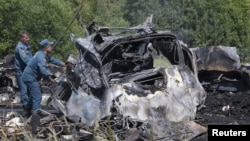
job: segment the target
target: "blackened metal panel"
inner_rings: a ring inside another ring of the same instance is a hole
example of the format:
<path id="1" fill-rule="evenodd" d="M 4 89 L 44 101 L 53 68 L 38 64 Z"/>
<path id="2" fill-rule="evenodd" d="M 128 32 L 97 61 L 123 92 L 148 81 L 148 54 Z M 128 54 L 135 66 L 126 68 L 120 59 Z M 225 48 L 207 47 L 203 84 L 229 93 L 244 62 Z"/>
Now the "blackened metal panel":
<path id="1" fill-rule="evenodd" d="M 240 67 L 240 59 L 237 53 L 237 51 L 235 47 L 217 46 L 206 46 L 208 47 L 203 47 L 191 48 L 192 51 L 196 54 L 197 60 L 196 59 L 198 71 L 205 70 L 212 71 L 210 70 L 223 71 L 234 71 L 239 69 Z"/>

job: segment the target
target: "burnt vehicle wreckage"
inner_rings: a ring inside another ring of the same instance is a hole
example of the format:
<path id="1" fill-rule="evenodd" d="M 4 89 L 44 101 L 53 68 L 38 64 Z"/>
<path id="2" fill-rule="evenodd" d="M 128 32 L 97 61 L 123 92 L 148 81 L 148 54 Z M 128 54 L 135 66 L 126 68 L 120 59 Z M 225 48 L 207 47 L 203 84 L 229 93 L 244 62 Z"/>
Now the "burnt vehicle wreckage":
<path id="1" fill-rule="evenodd" d="M 250 79 L 250 66 L 242 65 L 234 47 L 227 47 L 221 46 L 189 48 L 182 44 L 171 31 L 160 31 L 153 28 L 151 15 L 143 24 L 129 28 L 119 28 L 101 27 L 91 28 L 89 34 L 86 38 L 80 38 L 71 33 L 70 37 L 78 51 L 78 56 L 70 55 L 67 60 L 68 66 L 64 70 L 54 66 L 49 66 L 51 71 L 56 77 L 56 83 L 50 85 L 44 81 L 40 82 L 43 93 L 42 107 L 43 117 L 37 117 L 34 113 L 29 119 L 22 119 L 18 88 L 15 82 L 12 63 L 13 56 L 9 55 L 2 60 L 0 74 L 1 92 L 0 100 L 2 117 L 1 122 L 1 139 L 10 138 L 19 138 L 27 140 L 32 133 L 34 138 L 49 139 L 59 137 L 63 140 L 123 140 L 128 141 L 145 140 L 206 140 L 207 124 L 245 124 L 250 123 L 249 115 Z M 171 63 L 166 66 L 157 66 L 155 62 L 162 59 Z M 28 125 L 32 125 L 32 129 L 28 129 Z"/>

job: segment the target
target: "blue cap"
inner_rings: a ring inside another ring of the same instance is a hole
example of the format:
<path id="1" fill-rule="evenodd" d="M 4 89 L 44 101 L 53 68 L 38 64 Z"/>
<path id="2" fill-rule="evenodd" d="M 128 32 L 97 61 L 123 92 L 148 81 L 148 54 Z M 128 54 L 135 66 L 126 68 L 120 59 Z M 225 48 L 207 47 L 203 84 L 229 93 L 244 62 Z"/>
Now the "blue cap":
<path id="1" fill-rule="evenodd" d="M 48 46 L 48 45 L 52 45 L 51 46 L 55 43 L 53 42 L 51 42 L 47 39 L 43 39 L 39 44 L 42 49 Z"/>

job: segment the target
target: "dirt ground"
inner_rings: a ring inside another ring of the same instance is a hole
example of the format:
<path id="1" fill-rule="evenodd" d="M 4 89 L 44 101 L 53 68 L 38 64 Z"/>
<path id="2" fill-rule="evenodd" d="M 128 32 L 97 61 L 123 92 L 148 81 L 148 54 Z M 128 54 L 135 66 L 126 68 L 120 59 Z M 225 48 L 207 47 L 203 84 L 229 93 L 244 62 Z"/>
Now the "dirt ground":
<path id="1" fill-rule="evenodd" d="M 230 124 L 235 125 L 239 124 L 240 125 L 250 125 L 250 91 L 246 91 L 244 92 L 239 92 L 235 93 L 229 92 L 225 93 L 213 92 L 208 92 L 205 104 L 206 107 L 203 108 L 197 112 L 197 122 L 198 122 L 203 125 L 215 124 L 224 125 L 228 125 Z"/>
<path id="2" fill-rule="evenodd" d="M 231 93 L 229 92 L 225 93 L 215 92 L 208 92 L 207 97 L 205 101 L 205 107 L 197 111 L 196 120 L 196 122 L 206 127 L 209 125 L 250 125 L 250 94 L 249 90 L 244 92 Z M 202 134 L 191 140 L 192 141 L 208 141 L 207 132 L 206 134 Z"/>

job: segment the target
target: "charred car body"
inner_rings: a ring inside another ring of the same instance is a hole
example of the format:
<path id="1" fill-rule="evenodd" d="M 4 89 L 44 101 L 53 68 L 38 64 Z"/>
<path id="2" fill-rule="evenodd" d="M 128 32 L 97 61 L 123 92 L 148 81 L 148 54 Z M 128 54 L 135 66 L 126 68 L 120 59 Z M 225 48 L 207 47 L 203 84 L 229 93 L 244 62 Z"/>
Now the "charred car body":
<path id="1" fill-rule="evenodd" d="M 14 59 L 13 55 L 7 55 L 4 59 L 0 61 L 0 105 L 11 105 L 11 103 L 20 103 L 20 101 L 19 97 L 16 96 L 16 91 L 18 88 L 15 77 L 14 72 Z"/>
<path id="2" fill-rule="evenodd" d="M 198 76 L 199 80 L 207 91 L 211 91 L 232 92 L 243 92 L 249 90 L 250 86 L 249 79 L 249 66 L 246 66 L 241 64 L 239 54 L 238 56 L 236 47 L 220 46 L 206 46 L 208 47 L 203 47 L 191 48 L 191 49 L 194 53 L 197 59 L 196 63 L 197 65 Z"/>
<path id="3" fill-rule="evenodd" d="M 241 64 L 240 59 L 236 47 L 220 46 L 212 46 L 192 48 L 191 49 L 194 53 L 197 59 L 197 68 L 199 81 L 207 92 L 207 95 L 205 103 L 206 107 L 201 110 L 197 111 L 197 116 L 201 121 L 204 125 L 211 124 L 249 124 L 250 120 L 249 118 L 250 92 L 250 82 L 249 84 L 250 76 L 250 68 L 249 64 Z"/>
<path id="4" fill-rule="evenodd" d="M 114 119 L 120 117 L 127 117 L 135 121 L 143 122 L 147 120 L 151 120 L 162 119 L 173 122 L 181 122 L 194 120 L 198 108 L 202 107 L 206 97 L 206 93 L 202 86 L 197 78 L 196 63 L 192 52 L 186 47 L 181 45 L 179 41 L 174 34 L 169 31 L 157 31 L 152 28 L 152 17 L 149 17 L 144 24 L 130 28 L 126 28 L 119 32 L 113 33 L 109 32 L 110 28 L 101 28 L 85 38 L 78 38 L 71 34 L 71 38 L 79 52 L 79 56 L 70 56 L 68 59 L 68 64 L 65 77 L 54 93 L 52 103 L 53 107 L 64 113 L 69 119 L 75 122 L 80 122 L 92 126 L 95 122 L 110 117 Z M 168 66 L 155 66 L 153 61 L 160 58 L 165 58 L 172 64 Z"/>

